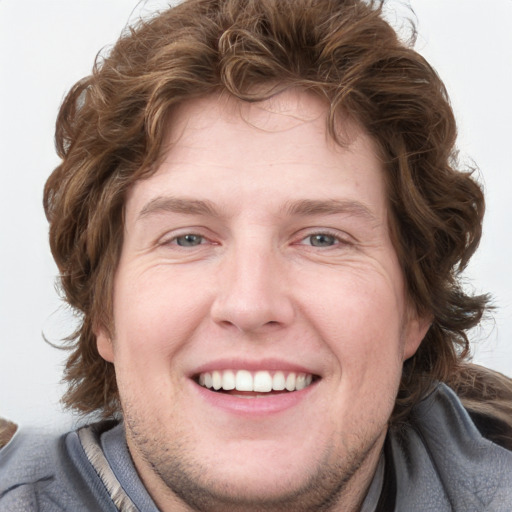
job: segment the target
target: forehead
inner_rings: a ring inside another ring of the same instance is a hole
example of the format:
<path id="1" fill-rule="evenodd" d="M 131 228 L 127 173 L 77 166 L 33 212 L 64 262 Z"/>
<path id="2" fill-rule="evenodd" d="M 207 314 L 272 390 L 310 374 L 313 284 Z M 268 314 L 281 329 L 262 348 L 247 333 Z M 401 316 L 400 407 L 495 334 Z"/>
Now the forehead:
<path id="1" fill-rule="evenodd" d="M 170 115 L 169 124 L 171 132 L 177 139 L 184 129 L 192 123 L 195 130 L 207 127 L 210 122 L 219 120 L 238 125 L 242 119 L 247 125 L 246 129 L 254 129 L 274 134 L 295 128 L 302 124 L 323 118 L 328 110 L 328 104 L 312 93 L 295 88 L 291 88 L 268 98 L 254 102 L 244 101 L 234 97 L 227 92 L 223 92 L 185 101 L 179 104 Z"/>
<path id="2" fill-rule="evenodd" d="M 223 94 L 186 101 L 169 114 L 167 133 L 164 139 L 164 149 L 156 172 L 148 179 L 138 182 L 132 189 L 127 202 L 140 212 L 145 203 L 164 194 L 193 196 L 205 194 L 214 201 L 227 199 L 233 204 L 237 197 L 256 198 L 266 197 L 270 201 L 349 199 L 341 196 L 354 194 L 377 210 L 383 206 L 385 193 L 382 166 L 372 139 L 355 123 L 340 117 L 338 124 L 342 145 L 337 144 L 328 133 L 327 124 L 328 104 L 315 95 L 299 90 L 288 90 L 264 101 L 248 103 Z M 329 197 L 333 191 L 336 197 Z"/>
<path id="3" fill-rule="evenodd" d="M 220 140 L 235 133 L 241 137 L 245 134 L 251 138 L 251 146 L 257 147 L 259 143 L 266 144 L 282 139 L 288 142 L 287 147 L 293 146 L 293 142 L 289 138 L 289 133 L 299 133 L 305 130 L 315 133 L 315 139 L 311 141 L 311 145 L 321 142 L 320 147 L 327 146 L 331 152 L 340 151 L 340 147 L 328 133 L 327 126 L 327 116 L 329 112 L 329 104 L 317 95 L 298 88 L 291 88 L 263 100 L 252 102 L 240 100 L 226 92 L 184 101 L 174 108 L 168 117 L 167 131 L 164 137 L 163 157 L 173 148 L 173 157 L 177 158 L 177 151 L 188 143 L 197 140 L 204 141 L 205 131 L 211 141 Z M 336 116 L 335 129 L 342 147 L 348 147 L 358 138 L 368 146 L 368 150 L 376 154 L 376 148 L 372 140 L 358 124 L 340 111 Z"/>

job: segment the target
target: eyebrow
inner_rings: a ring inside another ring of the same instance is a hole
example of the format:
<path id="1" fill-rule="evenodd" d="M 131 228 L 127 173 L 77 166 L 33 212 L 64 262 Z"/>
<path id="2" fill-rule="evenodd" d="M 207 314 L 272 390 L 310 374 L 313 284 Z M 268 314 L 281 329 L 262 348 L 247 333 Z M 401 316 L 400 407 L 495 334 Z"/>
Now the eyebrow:
<path id="1" fill-rule="evenodd" d="M 308 199 L 290 202 L 286 205 L 284 210 L 288 215 L 295 216 L 330 215 L 345 214 L 361 217 L 374 223 L 379 222 L 376 216 L 368 207 L 362 203 L 357 201 L 332 199 L 326 200 L 311 200 Z"/>
<path id="2" fill-rule="evenodd" d="M 214 205 L 210 201 L 171 197 L 162 197 L 160 196 L 146 203 L 139 213 L 138 218 L 143 218 L 151 215 L 165 212 L 182 214 L 197 215 L 219 216 L 220 215 Z"/>
<path id="3" fill-rule="evenodd" d="M 318 200 L 302 199 L 304 200 L 291 201 L 285 204 L 282 210 L 285 215 L 292 216 L 334 215 L 339 214 L 351 215 L 365 219 L 373 223 L 377 223 L 378 219 L 367 206 L 362 203 L 357 201 L 332 199 L 324 200 Z M 186 198 L 180 198 L 169 196 L 159 196 L 146 203 L 139 213 L 138 218 L 143 218 L 154 214 L 165 213 L 173 213 L 189 215 L 203 215 L 215 217 L 221 217 L 221 213 L 211 201 Z"/>

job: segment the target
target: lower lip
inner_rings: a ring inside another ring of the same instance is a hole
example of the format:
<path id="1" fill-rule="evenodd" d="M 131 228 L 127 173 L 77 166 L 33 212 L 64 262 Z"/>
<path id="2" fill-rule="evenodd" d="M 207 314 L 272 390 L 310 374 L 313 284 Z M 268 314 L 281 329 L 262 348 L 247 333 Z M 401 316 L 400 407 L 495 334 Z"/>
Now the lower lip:
<path id="1" fill-rule="evenodd" d="M 252 416 L 263 416 L 279 413 L 296 406 L 304 400 L 313 390 L 316 386 L 317 382 L 299 391 L 290 392 L 278 394 L 261 395 L 253 398 L 244 398 L 234 395 L 211 391 L 191 381 L 194 386 L 201 397 L 211 405 L 233 414 Z"/>

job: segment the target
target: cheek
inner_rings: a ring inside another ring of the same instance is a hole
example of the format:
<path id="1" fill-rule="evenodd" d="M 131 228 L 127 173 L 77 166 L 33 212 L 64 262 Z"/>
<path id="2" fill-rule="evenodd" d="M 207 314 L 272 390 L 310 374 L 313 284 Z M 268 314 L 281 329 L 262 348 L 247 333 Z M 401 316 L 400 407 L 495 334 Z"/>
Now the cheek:
<path id="1" fill-rule="evenodd" d="M 115 332 L 116 338 L 138 357 L 152 357 L 159 359 L 170 356 L 183 345 L 190 337 L 207 313 L 209 300 L 205 287 L 200 286 L 192 279 L 185 279 L 174 272 L 172 268 L 161 267 L 133 277 L 123 275 L 121 280 L 122 286 L 117 287 L 114 302 Z"/>
<path id="2" fill-rule="evenodd" d="M 331 278 L 327 293 L 322 294 L 321 298 L 303 305 L 305 313 L 333 354 L 341 371 L 340 376 L 347 379 L 347 384 L 355 388 L 363 386 L 366 382 L 383 381 L 395 382 L 400 374 L 404 348 L 403 337 L 404 307 L 403 299 L 399 291 L 401 281 L 397 286 L 387 275 L 368 268 L 362 270 L 354 270 L 341 274 L 335 279 Z"/>

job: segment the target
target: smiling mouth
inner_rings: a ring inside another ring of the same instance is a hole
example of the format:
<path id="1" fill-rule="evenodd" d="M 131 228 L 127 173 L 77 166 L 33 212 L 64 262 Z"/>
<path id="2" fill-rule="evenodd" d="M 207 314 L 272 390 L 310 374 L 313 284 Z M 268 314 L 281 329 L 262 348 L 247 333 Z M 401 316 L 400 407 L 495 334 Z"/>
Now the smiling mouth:
<path id="1" fill-rule="evenodd" d="M 252 397 L 265 396 L 270 394 L 285 393 L 299 391 L 308 387 L 320 377 L 311 374 L 295 372 L 275 371 L 261 371 L 251 372 L 247 370 L 215 370 L 217 371 L 199 373 L 194 380 L 201 386 L 215 392 L 232 394 L 241 397 Z"/>

